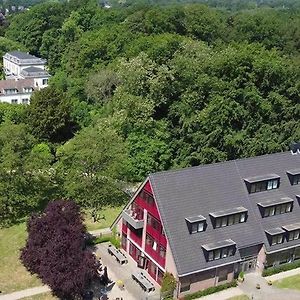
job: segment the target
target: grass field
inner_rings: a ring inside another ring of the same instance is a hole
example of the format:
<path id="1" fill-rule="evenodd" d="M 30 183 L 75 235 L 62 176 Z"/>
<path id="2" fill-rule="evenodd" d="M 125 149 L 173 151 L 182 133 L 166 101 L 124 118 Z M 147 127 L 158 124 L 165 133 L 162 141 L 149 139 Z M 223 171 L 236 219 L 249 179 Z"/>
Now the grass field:
<path id="1" fill-rule="evenodd" d="M 92 230 L 102 229 L 103 228 L 110 227 L 113 222 L 116 218 L 123 208 L 124 207 L 108 207 L 104 209 L 103 209 L 100 215 L 101 219 L 97 222 L 93 222 L 91 215 L 88 213 L 85 214 L 85 223 L 87 227 L 87 229 L 91 231 Z"/>
<path id="2" fill-rule="evenodd" d="M 20 250 L 25 244 L 27 235 L 25 222 L 8 228 L 0 228 L 0 291 L 4 294 L 32 287 L 41 285 L 41 281 L 36 277 L 27 272 L 19 260 Z M 89 216 L 85 220 L 88 230 L 92 230 L 104 228 L 110 226 L 121 210 L 123 208 L 117 207 L 119 208 L 108 208 L 104 209 L 102 215 L 105 217 L 95 224 Z M 49 298 L 27 298 L 30 299 L 54 299 L 53 296 L 45 294 L 44 296 Z"/>
<path id="3" fill-rule="evenodd" d="M 288 277 L 274 282 L 273 285 L 279 288 L 295 289 L 300 290 L 300 275 L 293 275 L 295 276 Z"/>
<path id="4" fill-rule="evenodd" d="M 42 293 L 44 294 L 40 294 L 33 296 L 22 298 L 22 300 L 57 300 L 59 299 L 55 297 L 50 293 Z"/>
<path id="5" fill-rule="evenodd" d="M 24 289 L 35 286 L 41 285 L 41 283 L 36 277 L 29 274 L 23 266 L 19 260 L 19 249 L 23 247 L 27 236 L 25 223 L 20 223 L 22 224 L 12 226 L 8 228 L 0 229 L 0 289 L 2 292 L 2 294 L 9 293 L 15 291 Z"/>
<path id="6" fill-rule="evenodd" d="M 245 295 L 241 295 L 239 296 L 235 296 L 228 299 L 226 300 L 249 300 L 251 299 L 247 296 Z"/>

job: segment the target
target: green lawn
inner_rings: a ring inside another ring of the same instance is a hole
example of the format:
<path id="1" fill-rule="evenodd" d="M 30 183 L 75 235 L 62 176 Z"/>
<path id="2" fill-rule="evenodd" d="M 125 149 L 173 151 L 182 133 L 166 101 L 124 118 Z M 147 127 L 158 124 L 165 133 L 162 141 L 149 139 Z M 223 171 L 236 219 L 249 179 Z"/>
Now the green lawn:
<path id="1" fill-rule="evenodd" d="M 12 226 L 8 228 L 0 229 L 0 289 L 2 292 L 2 294 L 9 293 L 15 291 L 24 289 L 35 286 L 41 285 L 41 282 L 34 276 L 30 275 L 19 261 L 19 249 L 23 247 L 27 236 L 25 223 L 20 223 L 22 224 Z"/>
<path id="2" fill-rule="evenodd" d="M 110 227 L 113 222 L 119 214 L 122 211 L 123 207 L 108 207 L 104 209 L 103 209 L 100 215 L 101 217 L 101 219 L 97 222 L 93 222 L 91 215 L 87 211 L 85 214 L 85 223 L 89 231 L 94 230 Z"/>
<path id="3" fill-rule="evenodd" d="M 22 224 L 12 226 L 8 228 L 0 229 L 0 291 L 4 294 L 32 287 L 41 285 L 41 281 L 37 278 L 28 273 L 19 260 L 19 249 L 23 247 L 27 236 L 25 223 L 20 223 Z M 87 216 L 85 220 L 88 230 L 92 230 L 104 228 L 110 226 L 121 210 L 123 208 L 119 207 L 117 208 L 108 208 L 104 209 L 102 214 L 105 218 L 100 220 L 99 222 L 93 223 L 91 217 Z M 45 299 L 36 297 L 31 299 Z M 51 297 L 50 293 L 47 297 Z M 52 298 L 44 298 L 47 299 L 54 299 Z"/>
<path id="4" fill-rule="evenodd" d="M 50 293 L 42 293 L 44 294 L 40 294 L 33 296 L 22 298 L 22 300 L 55 300 L 59 299 L 55 297 Z"/>
<path id="5" fill-rule="evenodd" d="M 241 295 L 239 296 L 235 296 L 228 299 L 226 300 L 249 300 L 251 299 L 247 296 L 245 295 Z"/>
<path id="6" fill-rule="evenodd" d="M 273 285 L 279 288 L 283 288 L 294 289 L 300 290 L 300 275 L 295 275 L 290 277 L 289 277 L 273 282 Z"/>

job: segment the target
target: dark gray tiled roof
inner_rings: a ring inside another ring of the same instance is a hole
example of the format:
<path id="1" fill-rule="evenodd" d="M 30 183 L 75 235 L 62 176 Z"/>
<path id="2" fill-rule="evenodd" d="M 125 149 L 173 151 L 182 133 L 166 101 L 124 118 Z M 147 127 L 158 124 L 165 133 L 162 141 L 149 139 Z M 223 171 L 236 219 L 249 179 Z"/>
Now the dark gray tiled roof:
<path id="1" fill-rule="evenodd" d="M 274 179 L 278 179 L 279 177 L 279 175 L 275 174 L 264 174 L 262 175 L 254 176 L 249 178 L 245 178 L 244 180 L 250 183 L 258 182 L 268 180 Z"/>
<path id="2" fill-rule="evenodd" d="M 16 58 L 21 59 L 38 59 L 37 57 L 25 52 L 17 51 L 12 51 L 7 53 L 9 54 L 16 57 Z"/>
<path id="3" fill-rule="evenodd" d="M 186 220 L 191 223 L 199 222 L 204 221 L 207 219 L 201 215 L 197 215 L 199 216 L 195 216 L 187 217 Z"/>
<path id="4" fill-rule="evenodd" d="M 268 207 L 280 204 L 291 203 L 289 202 L 294 202 L 294 200 L 293 199 L 288 197 L 278 198 L 274 197 L 274 198 L 266 200 L 261 201 L 263 202 L 256 203 L 262 207 Z"/>
<path id="5" fill-rule="evenodd" d="M 226 240 L 224 240 L 211 243 L 203 245 L 201 246 L 207 251 L 218 249 L 224 247 L 226 247 L 236 245 L 236 243 L 230 239 Z"/>
<path id="6" fill-rule="evenodd" d="M 164 227 L 179 275 L 189 273 L 223 264 L 240 259 L 239 251 L 233 256 L 215 261 L 207 262 L 201 247 L 206 244 L 231 239 L 236 243 L 238 249 L 264 243 L 268 253 L 300 244 L 299 240 L 289 242 L 285 240 L 282 244 L 270 246 L 265 230 L 299 222 L 300 212 L 299 202 L 295 199 L 300 193 L 300 185 L 292 186 L 285 171 L 300 168 L 300 155 L 292 155 L 288 152 L 274 154 L 208 165 L 152 174 L 149 177 Z M 237 208 L 242 206 L 248 210 L 247 222 L 220 228 L 213 229 L 209 214 L 217 211 Z M 293 211 L 289 213 L 262 218 L 258 203 L 271 199 L 289 197 L 294 199 Z M 280 176 L 280 185 L 278 189 L 249 194 L 244 179 L 260 176 L 265 176 L 265 174 Z M 189 233 L 185 218 L 202 214 L 207 220 L 207 227 L 205 231 L 194 234 Z"/>
<path id="7" fill-rule="evenodd" d="M 284 229 L 280 228 L 281 227 L 277 227 L 275 228 L 271 228 L 267 230 L 265 230 L 266 233 L 270 235 L 275 235 L 280 234 L 285 232 Z"/>
<path id="8" fill-rule="evenodd" d="M 300 174 L 300 167 L 299 169 L 287 170 L 287 174 L 288 173 L 291 175 L 296 175 Z"/>
<path id="9" fill-rule="evenodd" d="M 220 217 L 234 214 L 238 213 L 247 212 L 247 209 L 241 206 L 239 207 L 237 207 L 229 209 L 219 211 L 211 213 L 209 214 L 213 217 L 216 218 Z"/>
<path id="10" fill-rule="evenodd" d="M 283 229 L 287 231 L 299 230 L 300 228 L 300 223 L 293 223 L 295 224 L 290 224 L 282 226 Z"/>

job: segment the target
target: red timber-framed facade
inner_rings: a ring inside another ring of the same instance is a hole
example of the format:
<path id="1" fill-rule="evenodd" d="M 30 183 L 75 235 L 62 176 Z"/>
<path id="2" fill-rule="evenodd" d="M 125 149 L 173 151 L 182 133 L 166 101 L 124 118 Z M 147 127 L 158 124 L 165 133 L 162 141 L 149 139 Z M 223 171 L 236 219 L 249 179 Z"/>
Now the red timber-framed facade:
<path id="1" fill-rule="evenodd" d="M 139 189 L 128 206 L 124 210 L 118 223 L 119 231 L 121 235 L 121 241 L 122 247 L 136 262 L 138 267 L 143 269 L 160 285 L 165 271 L 167 251 L 168 245 L 159 213 L 149 180 L 146 180 Z"/>

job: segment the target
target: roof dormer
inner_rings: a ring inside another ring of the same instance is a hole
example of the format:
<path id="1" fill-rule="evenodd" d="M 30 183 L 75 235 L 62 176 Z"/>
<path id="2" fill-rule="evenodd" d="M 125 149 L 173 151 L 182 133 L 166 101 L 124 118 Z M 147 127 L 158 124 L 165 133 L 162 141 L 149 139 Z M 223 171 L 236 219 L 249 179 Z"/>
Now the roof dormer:
<path id="1" fill-rule="evenodd" d="M 240 206 L 241 207 L 237 207 L 220 211 L 215 212 L 208 214 L 211 216 L 213 225 L 214 225 L 214 228 L 224 227 L 240 223 L 242 223 L 246 222 L 247 218 L 247 214 L 248 210 L 244 207 Z"/>
<path id="2" fill-rule="evenodd" d="M 286 172 L 290 181 L 291 185 L 296 185 L 300 184 L 300 169 L 292 169 L 294 170 L 289 170 Z"/>
<path id="3" fill-rule="evenodd" d="M 197 215 L 199 216 L 196 216 L 185 218 L 190 234 L 198 233 L 199 232 L 205 231 L 206 227 L 207 227 L 206 218 L 201 215 Z"/>
<path id="4" fill-rule="evenodd" d="M 276 174 L 266 174 L 264 175 L 263 175 L 247 178 L 244 179 L 245 182 L 249 193 L 254 193 L 269 190 L 275 189 L 279 188 L 280 182 L 280 176 Z"/>

